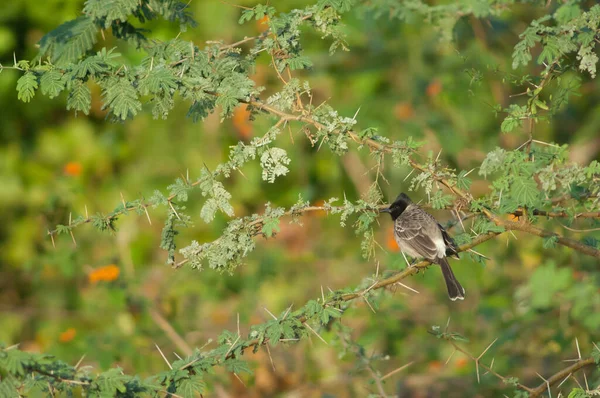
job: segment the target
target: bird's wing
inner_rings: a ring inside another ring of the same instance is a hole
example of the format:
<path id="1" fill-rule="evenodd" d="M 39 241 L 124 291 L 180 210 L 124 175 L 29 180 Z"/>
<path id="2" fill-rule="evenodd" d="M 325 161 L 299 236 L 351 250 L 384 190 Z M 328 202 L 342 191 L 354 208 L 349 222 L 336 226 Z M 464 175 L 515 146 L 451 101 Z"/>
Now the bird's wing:
<path id="1" fill-rule="evenodd" d="M 440 230 L 437 223 L 431 216 L 421 209 L 417 207 L 409 206 L 395 222 L 395 231 L 396 235 L 404 244 L 409 246 L 416 252 L 424 258 L 432 260 L 440 256 L 440 245 L 443 245 L 445 250 L 445 244 Z"/>

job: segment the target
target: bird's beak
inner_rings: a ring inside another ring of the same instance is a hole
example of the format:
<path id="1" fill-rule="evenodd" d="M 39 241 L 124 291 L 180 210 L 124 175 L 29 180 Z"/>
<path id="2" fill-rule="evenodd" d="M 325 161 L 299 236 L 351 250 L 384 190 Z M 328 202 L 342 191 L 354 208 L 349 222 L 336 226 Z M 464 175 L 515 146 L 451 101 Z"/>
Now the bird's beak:
<path id="1" fill-rule="evenodd" d="M 390 208 L 383 208 L 385 209 L 380 209 L 380 213 L 391 213 L 391 212 Z"/>

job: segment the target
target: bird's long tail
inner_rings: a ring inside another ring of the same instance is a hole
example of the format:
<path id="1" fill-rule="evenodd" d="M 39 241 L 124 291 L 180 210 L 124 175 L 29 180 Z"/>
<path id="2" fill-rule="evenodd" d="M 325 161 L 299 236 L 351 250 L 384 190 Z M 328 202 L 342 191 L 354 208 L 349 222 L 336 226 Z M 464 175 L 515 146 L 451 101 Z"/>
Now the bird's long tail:
<path id="1" fill-rule="evenodd" d="M 445 257 L 438 259 L 438 263 L 441 267 L 442 273 L 444 277 L 448 292 L 449 298 L 454 301 L 458 299 L 460 300 L 464 300 L 465 290 L 458 281 L 455 276 L 446 258 Z"/>

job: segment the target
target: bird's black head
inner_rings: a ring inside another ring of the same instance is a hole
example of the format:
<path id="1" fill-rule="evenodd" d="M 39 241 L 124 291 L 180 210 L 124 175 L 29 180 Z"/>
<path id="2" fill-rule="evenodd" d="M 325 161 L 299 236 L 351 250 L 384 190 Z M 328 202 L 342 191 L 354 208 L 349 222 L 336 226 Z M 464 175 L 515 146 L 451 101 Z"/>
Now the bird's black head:
<path id="1" fill-rule="evenodd" d="M 404 211 L 408 205 L 412 203 L 411 199 L 404 193 L 401 193 L 389 207 L 381 210 L 381 212 L 390 213 L 393 220 L 396 220 Z"/>

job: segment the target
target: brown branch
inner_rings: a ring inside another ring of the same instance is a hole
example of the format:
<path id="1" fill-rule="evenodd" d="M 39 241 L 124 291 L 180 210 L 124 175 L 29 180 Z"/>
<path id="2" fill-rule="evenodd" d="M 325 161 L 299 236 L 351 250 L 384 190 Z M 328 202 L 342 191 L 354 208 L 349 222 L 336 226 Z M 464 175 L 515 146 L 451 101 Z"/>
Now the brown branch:
<path id="1" fill-rule="evenodd" d="M 593 358 L 589 358 L 585 359 L 581 359 L 570 366 L 559 371 L 548 378 L 542 383 L 536 387 L 529 387 L 517 382 L 516 385 L 518 388 L 528 392 L 530 398 L 538 397 L 544 393 L 555 384 L 564 380 L 572 374 L 586 367 L 595 365 L 595 362 Z M 480 362 L 481 357 L 477 358 L 461 347 L 449 338 L 445 338 L 453 347 L 455 350 L 460 352 L 476 363 L 476 366 L 480 366 L 507 384 L 511 384 L 508 381 L 509 378 L 501 375 L 488 366 Z"/>
<path id="2" fill-rule="evenodd" d="M 530 398 L 538 397 L 546 391 L 548 390 L 549 386 L 552 386 L 557 383 L 560 382 L 568 377 L 572 374 L 586 367 L 591 366 L 596 364 L 593 358 L 589 358 L 585 359 L 582 359 L 577 362 L 566 368 L 561 370 L 545 380 L 547 381 L 532 389 L 529 389 L 530 394 Z"/>
<path id="3" fill-rule="evenodd" d="M 541 237 L 557 237 L 557 243 L 571 248 L 588 255 L 595 257 L 600 258 L 600 251 L 592 247 L 575 240 L 563 237 L 555 233 L 541 229 L 530 224 L 521 222 L 514 222 L 494 217 L 496 224 L 510 230 L 515 230 L 524 232 Z M 335 213 L 339 212 L 344 208 L 341 206 L 308 206 L 298 209 L 289 210 L 283 213 L 281 217 L 288 216 L 298 216 L 307 213 L 322 211 Z M 246 224 L 245 228 L 254 229 L 264 222 L 264 217 L 260 217 Z M 381 204 L 365 211 L 378 211 L 382 209 L 387 208 L 390 204 Z M 185 259 L 173 264 L 173 268 L 179 268 L 190 260 Z M 489 234 L 487 235 L 479 235 L 476 239 L 488 240 L 497 234 Z M 210 243 L 217 244 L 221 238 L 218 238 Z M 427 266 L 429 263 L 422 262 Z M 419 264 L 415 267 L 419 268 Z M 259 230 L 256 234 L 258 236 Z"/>
<path id="4" fill-rule="evenodd" d="M 253 100 L 247 102 L 258 109 L 262 109 L 281 118 L 291 121 L 295 120 L 309 124 L 320 130 L 326 129 L 326 126 L 307 115 L 297 115 L 289 114 L 260 101 Z M 466 193 L 457 187 L 451 182 L 446 179 L 435 174 L 434 170 L 430 170 L 425 166 L 418 163 L 412 159 L 409 159 L 409 163 L 412 168 L 422 172 L 430 172 L 434 179 L 445 186 L 452 192 L 462 199 L 470 203 L 471 195 Z M 370 138 L 362 138 L 355 132 L 350 130 L 345 132 L 350 138 L 356 142 L 367 146 L 372 150 L 387 153 L 391 153 L 395 147 L 386 145 Z M 494 217 L 492 213 L 486 209 L 481 210 L 490 219 Z M 335 133 L 340 134 L 340 132 Z"/>
<path id="5" fill-rule="evenodd" d="M 187 356 L 191 355 L 193 352 L 193 350 L 181 336 L 177 332 L 169 322 L 154 308 L 150 308 L 149 311 L 150 316 L 157 325 L 180 350 Z"/>
<path id="6" fill-rule="evenodd" d="M 124 215 L 130 212 L 130 211 L 142 208 L 147 212 L 147 208 L 153 205 L 152 203 L 144 203 L 137 205 L 130 205 L 126 206 L 122 209 L 114 212 L 108 216 L 103 219 L 109 221 L 117 219 L 119 216 Z M 92 217 L 88 216 L 81 221 L 77 223 L 72 225 L 69 222 L 69 227 L 73 228 L 78 226 L 82 224 L 86 224 L 92 222 Z M 172 202 L 176 195 L 177 194 L 173 194 L 166 198 L 168 203 L 172 208 Z M 47 235 L 49 235 L 52 237 L 58 234 L 58 229 L 56 229 L 47 231 Z M 190 187 L 194 187 L 200 184 L 200 179 L 189 184 Z M 72 237 L 72 230 L 71 235 Z"/>
<path id="7" fill-rule="evenodd" d="M 230 49 L 234 48 L 251 41 L 256 40 L 263 36 L 264 35 L 259 35 L 257 36 L 245 37 L 244 39 L 237 41 L 237 42 L 222 46 L 219 49 L 220 52 L 225 52 Z"/>
<path id="8" fill-rule="evenodd" d="M 470 359 L 476 363 L 476 366 L 480 366 L 485 369 L 492 374 L 503 381 L 504 383 L 509 384 L 508 381 L 509 377 L 506 377 L 501 375 L 492 369 L 492 367 L 481 363 L 479 358 L 477 358 L 461 347 L 456 344 L 453 340 L 446 338 L 447 341 L 452 345 L 455 350 L 460 352 L 467 356 Z M 530 393 L 531 393 L 535 390 L 524 385 L 520 383 L 515 384 L 517 387 Z"/>
<path id="9" fill-rule="evenodd" d="M 381 397 L 385 398 L 388 396 L 384 389 L 383 384 L 381 379 L 373 369 L 370 365 L 367 365 L 367 369 L 371 375 L 373 379 L 374 380 L 378 390 Z"/>
<path id="10" fill-rule="evenodd" d="M 418 273 L 422 269 L 429 267 L 432 263 L 428 261 L 422 261 L 406 269 L 379 281 L 370 287 L 362 291 L 344 294 L 341 298 L 344 301 L 349 301 L 364 296 L 367 292 L 387 287 L 395 284 L 408 277 Z M 464 252 L 499 235 L 501 233 L 489 233 L 480 235 L 467 244 L 460 246 L 457 252 Z"/>
<path id="11" fill-rule="evenodd" d="M 491 221 L 508 229 L 518 230 L 542 237 L 546 237 L 557 236 L 559 244 L 566 246 L 583 253 L 595 257 L 600 258 L 600 251 L 577 241 L 567 238 L 561 237 L 556 234 L 541 229 L 529 224 L 512 222 L 501 219 L 489 210 L 484 208 L 480 211 L 487 216 Z M 262 109 L 283 119 L 300 121 L 312 125 L 319 130 L 326 129 L 324 125 L 307 115 L 303 115 L 295 116 L 279 110 L 271 106 L 258 101 L 250 101 L 251 105 L 257 108 Z M 461 190 L 451 182 L 444 178 L 436 175 L 433 170 L 429 170 L 424 166 L 409 158 L 410 166 L 422 172 L 430 172 L 433 178 L 440 183 L 444 185 L 461 199 L 467 202 L 471 201 L 471 195 Z M 348 131 L 347 134 L 355 141 L 367 145 L 370 149 L 388 153 L 392 152 L 392 147 L 381 143 L 369 138 L 362 139 L 354 131 Z M 551 217 L 562 217 L 567 215 L 563 212 L 549 212 L 541 210 L 537 210 L 537 215 Z M 600 212 L 589 212 L 587 213 L 579 213 L 578 217 L 600 218 Z"/>
<path id="12" fill-rule="evenodd" d="M 556 237 L 557 243 L 593 257 L 600 258 L 600 250 L 572 239 L 563 237 L 557 234 L 537 227 L 531 224 L 520 222 L 516 222 L 505 220 L 499 220 L 496 224 L 504 227 L 509 230 L 515 230 L 524 232 L 544 238 Z"/>
<path id="13" fill-rule="evenodd" d="M 551 218 L 575 218 L 573 219 L 582 218 L 600 218 L 600 212 L 584 212 L 573 214 L 569 214 L 563 211 L 557 212 L 548 211 L 535 209 L 529 211 L 529 215 L 538 216 L 543 216 Z M 523 210 L 518 210 L 512 213 L 514 216 L 519 217 L 523 216 L 524 214 Z"/>
<path id="14" fill-rule="evenodd" d="M 348 293 L 323 303 L 324 306 L 333 306 L 342 302 L 349 302 L 358 298 L 362 298 L 368 293 L 372 291 L 377 290 L 393 285 L 406 278 L 417 273 L 431 265 L 430 261 L 421 261 L 413 266 L 381 280 L 369 287 L 353 293 Z M 457 251 L 464 252 L 500 234 L 498 233 L 481 234 L 468 244 L 460 246 Z M 254 339 L 244 344 L 244 350 L 250 348 L 267 344 L 270 339 L 264 338 L 262 342 L 258 339 Z M 306 316 L 299 316 L 297 320 L 304 325 L 308 319 Z M 225 359 L 233 358 L 235 349 L 232 349 L 227 355 Z"/>

